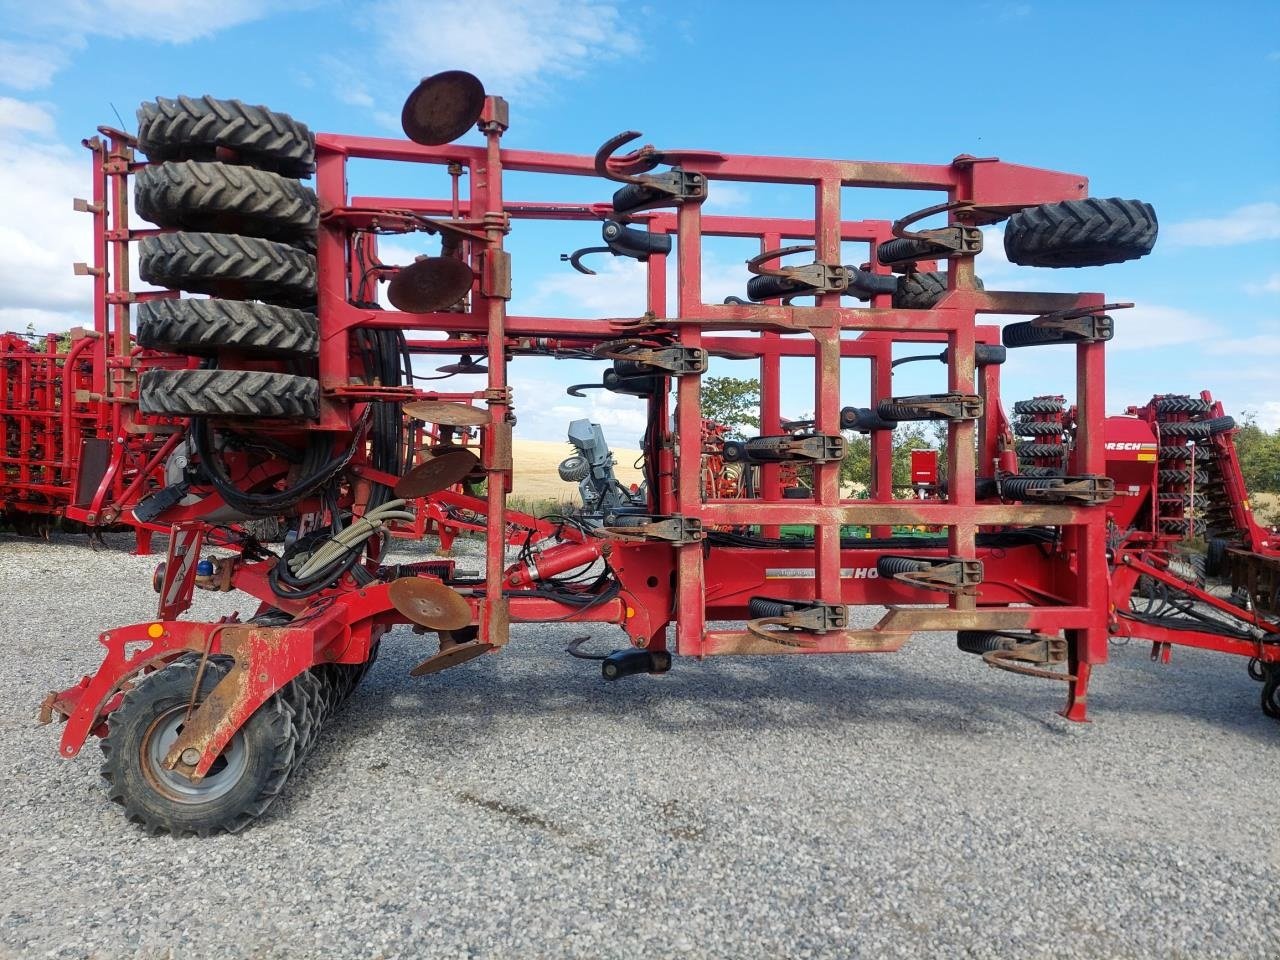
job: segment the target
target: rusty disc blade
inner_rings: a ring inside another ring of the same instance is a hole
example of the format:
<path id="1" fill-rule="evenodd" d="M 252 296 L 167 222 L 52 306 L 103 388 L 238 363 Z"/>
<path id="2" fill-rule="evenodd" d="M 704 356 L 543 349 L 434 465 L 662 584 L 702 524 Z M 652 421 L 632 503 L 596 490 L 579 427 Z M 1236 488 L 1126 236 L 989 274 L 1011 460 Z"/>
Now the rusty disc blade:
<path id="1" fill-rule="evenodd" d="M 435 74 L 422 80 L 405 101 L 402 111 L 402 128 L 410 140 L 425 145 L 437 145 L 449 143 L 466 133 L 479 119 L 484 107 L 485 93 L 481 80 L 469 73 L 458 69 Z"/>
<path id="2" fill-rule="evenodd" d="M 459 449 L 435 456 L 413 468 L 396 482 L 394 490 L 397 497 L 412 499 L 438 492 L 458 483 L 480 464 L 479 458 L 467 449 Z"/>
<path id="3" fill-rule="evenodd" d="M 471 609 L 465 599 L 453 589 L 440 582 L 414 577 L 403 577 L 393 582 L 388 589 L 388 596 L 397 611 L 414 623 L 435 630 L 456 630 L 468 625 L 471 620 Z"/>
<path id="4" fill-rule="evenodd" d="M 466 662 L 491 651 L 494 646 L 486 642 L 472 641 L 455 645 L 430 657 L 410 670 L 410 675 L 415 677 L 432 674 Z"/>
<path id="5" fill-rule="evenodd" d="M 474 276 L 470 266 L 453 257 L 428 257 L 400 268 L 388 285 L 387 297 L 397 310 L 410 313 L 426 313 L 446 309 L 461 301 L 471 289 Z"/>
<path id="6" fill-rule="evenodd" d="M 476 426 L 490 423 L 488 411 L 463 403 L 439 401 L 416 401 L 403 405 L 404 415 L 427 422 L 451 426 Z"/>

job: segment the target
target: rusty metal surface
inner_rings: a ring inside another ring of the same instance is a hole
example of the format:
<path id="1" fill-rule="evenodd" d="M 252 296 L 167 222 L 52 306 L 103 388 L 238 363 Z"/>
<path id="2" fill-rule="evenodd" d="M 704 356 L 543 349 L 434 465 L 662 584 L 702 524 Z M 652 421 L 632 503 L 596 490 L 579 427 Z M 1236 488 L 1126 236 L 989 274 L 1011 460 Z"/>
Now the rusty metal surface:
<path id="1" fill-rule="evenodd" d="M 416 143 L 429 146 L 446 144 L 461 137 L 479 121 L 484 108 L 485 92 L 482 82 L 470 73 L 458 69 L 438 73 L 423 79 L 407 98 L 402 108 L 401 123 L 406 136 Z"/>
<path id="2" fill-rule="evenodd" d="M 414 577 L 405 577 L 392 582 L 388 588 L 389 599 L 399 613 L 410 621 L 432 630 L 458 630 L 472 622 L 471 608 L 464 598 L 452 588 L 440 582 Z"/>
<path id="3" fill-rule="evenodd" d="M 490 423 L 489 413 L 485 410 L 463 403 L 440 401 L 416 401 L 404 405 L 402 409 L 406 416 L 427 422 L 450 426 L 478 426 Z"/>
<path id="4" fill-rule="evenodd" d="M 486 654 L 495 649 L 493 644 L 480 641 L 471 641 L 450 646 L 415 666 L 410 671 L 411 676 L 418 677 L 433 674 L 470 661 Z"/>
<path id="5" fill-rule="evenodd" d="M 396 483 L 395 492 L 397 496 L 410 499 L 425 496 L 442 491 L 462 481 L 482 462 L 471 450 L 459 448 L 440 453 L 413 468 Z"/>
<path id="6" fill-rule="evenodd" d="M 387 295 L 393 306 L 406 313 L 429 313 L 449 308 L 464 299 L 472 287 L 474 275 L 470 267 L 458 258 L 441 256 L 423 258 L 399 269 L 388 284 Z"/>

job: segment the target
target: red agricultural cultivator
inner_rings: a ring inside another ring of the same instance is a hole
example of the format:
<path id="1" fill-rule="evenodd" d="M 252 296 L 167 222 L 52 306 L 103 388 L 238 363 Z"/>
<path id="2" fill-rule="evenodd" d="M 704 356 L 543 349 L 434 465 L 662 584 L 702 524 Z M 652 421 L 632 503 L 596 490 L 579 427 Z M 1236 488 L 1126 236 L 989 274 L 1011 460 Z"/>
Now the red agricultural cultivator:
<path id="1" fill-rule="evenodd" d="M 92 734 L 101 737 L 110 795 L 144 828 L 174 832 L 236 830 L 263 813 L 376 657 L 380 640 L 396 624 L 413 624 L 424 645 L 420 676 L 503 651 L 514 623 L 589 621 L 619 626 L 629 645 L 602 660 L 605 677 L 664 672 L 680 657 L 891 652 L 918 631 L 950 631 L 991 665 L 1064 683 L 1068 718 L 1085 720 L 1089 677 L 1119 633 L 1249 655 L 1275 711 L 1280 627 L 1257 574 L 1242 607 L 1175 575 L 1177 544 L 1201 522 L 1237 537 L 1222 562 L 1271 548 L 1243 513 L 1223 520 L 1222 506 L 1243 503 L 1226 428 L 1195 401 L 1128 419 L 1114 457 L 1104 408 L 1105 350 L 1117 305 L 1101 294 L 984 291 L 973 275 L 984 225 L 1004 221 L 1006 254 L 1020 265 L 1059 267 L 1109 264 L 1144 256 L 1156 241 L 1155 213 L 1141 201 L 1089 198 L 1085 177 L 967 156 L 939 165 L 760 157 L 646 146 L 619 153 L 641 135 L 625 131 L 588 156 L 505 149 L 508 105 L 463 72 L 425 79 L 404 105 L 405 140 L 313 134 L 291 118 L 235 101 L 179 98 L 142 105 L 137 140 L 112 129 L 94 155 L 108 186 L 92 203 L 115 267 L 96 274 L 98 309 L 131 314 L 140 354 L 118 349 L 110 379 L 138 382 L 139 423 L 163 480 L 136 507 L 148 521 L 171 528 L 167 561 L 156 571 L 157 618 L 101 634 L 106 659 L 94 674 L 45 700 L 45 715 L 65 718 L 60 753 L 74 757 Z M 592 517 L 536 519 L 508 509 L 516 403 L 507 364 L 528 354 L 600 361 L 602 387 L 646 405 L 642 486 Z M 647 297 L 628 317 L 588 320 L 509 314 L 513 264 L 504 239 L 560 220 L 601 228 L 605 252 L 647 264 Z M 728 443 L 703 421 L 699 385 L 711 355 L 756 361 L 762 386 L 761 435 Z M 946 425 L 945 476 L 926 500 L 893 498 L 892 426 L 913 419 Z M 1033 349 L 1076 370 L 1075 408 L 1041 398 L 1007 421 L 998 398 L 1006 348 Z M 813 195 L 812 218 L 782 219 L 704 214 L 703 203 L 722 182 L 800 185 Z M 483 530 L 484 571 L 467 578 L 449 560 L 392 564 L 390 529 L 425 531 L 424 509 L 438 531 Z M 745 297 L 708 305 L 701 294 L 704 239 L 744 237 L 760 246 L 743 275 Z M 405 164 L 444 185 L 434 197 L 349 196 L 346 168 L 354 160 Z M 893 346 L 921 342 L 943 352 L 947 387 L 937 395 L 894 395 Z M 612 184 L 612 198 L 547 203 L 506 195 L 509 174 L 543 179 L 597 177 Z M 433 354 L 487 378 L 483 390 L 443 393 L 415 387 L 412 356 Z M 857 189 L 910 189 L 932 194 L 920 210 L 894 221 L 856 219 Z M 195 589 L 245 592 L 257 603 L 247 620 L 182 621 Z M 815 383 L 812 421 L 783 422 L 780 412 L 782 362 L 809 363 Z M 866 500 L 843 497 L 838 476 L 851 429 L 871 434 L 872 476 Z M 227 523 L 290 516 L 299 534 L 274 553 Z M 137 241 L 141 277 L 171 292 L 132 295 L 122 283 L 125 245 Z M 424 255 L 398 268 L 379 260 L 379 238 L 412 236 Z M 118 219 L 132 179 L 138 211 L 159 229 L 132 230 Z M 413 453 L 405 418 L 434 431 L 426 453 Z M 842 361 L 865 364 L 858 406 L 842 373 Z M 729 481 L 724 462 L 750 466 L 750 490 Z M 849 616 L 860 605 L 886 608 L 873 626 Z M 844 263 L 842 244 L 867 251 L 861 264 Z M 905 526 L 943 531 L 933 536 L 895 536 Z M 483 146 L 452 144 L 477 126 Z M 232 556 L 202 556 L 213 545 L 235 547 Z M 1020 316 L 1002 328 L 978 317 Z M 381 283 L 394 310 L 378 307 Z"/>

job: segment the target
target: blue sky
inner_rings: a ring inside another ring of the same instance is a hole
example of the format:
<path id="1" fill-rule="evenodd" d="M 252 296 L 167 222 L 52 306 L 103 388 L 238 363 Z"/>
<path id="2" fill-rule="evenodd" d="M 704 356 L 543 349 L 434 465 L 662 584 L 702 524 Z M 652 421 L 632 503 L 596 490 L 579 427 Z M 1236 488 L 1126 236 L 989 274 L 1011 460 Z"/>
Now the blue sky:
<path id="1" fill-rule="evenodd" d="M 448 68 L 469 68 L 512 103 L 511 147 L 585 153 L 622 128 L 638 129 L 657 144 L 747 153 L 943 163 L 961 152 L 1086 174 L 1094 196 L 1136 197 L 1155 204 L 1162 227 L 1155 253 L 1138 262 L 1088 270 L 1028 270 L 1003 261 L 997 228 L 977 266 L 990 289 L 1099 290 L 1139 307 L 1116 314 L 1118 332 L 1109 352 L 1109 407 L 1114 413 L 1155 393 L 1212 390 L 1234 412 L 1250 410 L 1271 427 L 1280 421 L 1280 3 L 918 2 L 902 8 L 870 3 L 608 3 L 589 0 L 489 0 L 358 3 L 252 0 L 114 0 L 32 3 L 0 2 L 0 329 L 60 330 L 87 320 L 89 281 L 71 276 L 70 261 L 87 258 L 88 219 L 71 211 L 71 199 L 88 191 L 87 158 L 78 141 L 120 114 L 131 129 L 138 101 L 183 93 L 237 97 L 292 113 L 317 130 L 395 136 L 402 98 L 420 76 Z M 558 261 L 559 252 L 598 242 L 592 225 L 560 226 L 535 235 L 518 224 L 510 242 L 517 261 L 515 311 L 611 317 L 638 312 L 639 271 L 627 261 L 604 261 L 598 278 L 581 278 Z M 615 444 L 633 445 L 644 420 L 637 401 L 594 393 L 588 403 L 563 396 L 562 385 L 591 378 L 600 368 L 531 359 L 513 369 L 523 436 L 560 440 L 566 420 L 585 414 L 602 421 Z M 1070 350 L 1015 351 L 1005 369 L 1005 400 L 1072 388 Z M 799 216 L 812 208 L 798 189 L 736 187 L 716 191 L 711 210 Z M 742 291 L 749 248 L 723 242 L 707 249 L 707 298 Z M 845 192 L 850 217 L 894 217 L 923 204 L 923 195 Z M 508 197 L 604 200 L 610 186 L 585 180 L 544 190 L 513 179 Z M 409 171 L 353 168 L 353 190 L 392 193 L 414 188 Z M 940 363 L 903 367 L 899 393 L 941 389 Z M 810 378 L 793 363 L 783 413 L 797 415 L 812 409 Z M 845 402 L 866 403 L 863 370 L 849 366 Z M 743 364 L 721 363 L 714 373 L 752 375 Z M 390 246 L 388 255 L 418 252 L 407 240 Z"/>

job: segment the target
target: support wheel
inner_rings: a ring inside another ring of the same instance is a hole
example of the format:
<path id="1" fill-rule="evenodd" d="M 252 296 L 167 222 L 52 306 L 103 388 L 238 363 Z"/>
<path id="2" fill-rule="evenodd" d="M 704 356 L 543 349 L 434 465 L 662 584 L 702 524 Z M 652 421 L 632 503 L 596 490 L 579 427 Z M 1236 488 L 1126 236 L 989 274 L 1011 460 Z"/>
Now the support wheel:
<path id="1" fill-rule="evenodd" d="M 135 209 L 140 216 L 161 227 L 252 236 L 276 240 L 314 251 L 317 226 L 317 200 L 313 191 L 295 180 L 247 167 L 226 164 L 186 161 L 150 165 L 139 170 L 135 178 Z"/>
<path id="2" fill-rule="evenodd" d="M 179 232 L 146 237 L 140 243 L 139 274 L 143 280 L 156 285 L 233 300 L 262 300 L 286 306 L 306 306 L 316 302 L 316 258 L 292 246 L 254 237 L 198 232 Z"/>
<path id="3" fill-rule="evenodd" d="M 108 734 L 100 744 L 106 759 L 101 768 L 111 800 L 124 806 L 126 818 L 151 833 L 168 832 L 177 836 L 193 832 L 203 837 L 220 832 L 237 832 L 262 815 L 283 789 L 294 760 L 294 730 L 287 707 L 278 695 L 267 701 L 233 737 L 206 777 L 196 783 L 162 765 L 165 755 L 182 730 L 199 660 L 192 657 L 181 659 L 145 677 L 127 692 L 120 706 L 108 718 Z M 202 678 L 198 699 L 206 698 L 229 669 L 225 662 L 210 661 Z"/>
<path id="4" fill-rule="evenodd" d="M 934 306 L 947 291 L 947 272 L 934 271 L 906 273 L 899 277 L 892 301 L 893 307 L 900 309 L 928 309 Z M 975 277 L 975 288 L 982 291 L 984 287 L 981 279 Z"/>
<path id="5" fill-rule="evenodd" d="M 306 311 L 262 303 L 214 299 L 162 299 L 143 302 L 137 309 L 137 341 L 143 347 L 174 353 L 203 355 L 231 351 L 258 356 L 293 357 L 315 357 L 319 346 L 317 316 Z"/>
<path id="6" fill-rule="evenodd" d="M 1280 667 L 1272 665 L 1265 669 L 1265 678 L 1261 694 L 1261 706 L 1264 713 L 1274 719 L 1280 719 Z"/>
<path id="7" fill-rule="evenodd" d="M 142 375 L 138 409 L 147 414 L 190 417 L 197 416 L 284 419 L 315 419 L 319 412 L 319 383 L 313 379 L 281 373 L 233 370 L 168 370 L 152 369 Z"/>
<path id="8" fill-rule="evenodd" d="M 307 177 L 315 170 L 314 138 L 307 126 L 287 115 L 237 100 L 222 100 L 207 96 L 195 98 L 182 96 L 175 99 L 162 98 L 141 104 L 137 111 L 139 147 L 151 161 L 192 160 L 209 161 L 218 159 L 220 151 L 229 151 L 241 162 L 289 177 Z"/>
<path id="9" fill-rule="evenodd" d="M 1004 233 L 1005 252 L 1010 261 L 1019 265 L 1049 267 L 1076 267 L 1097 266 L 1137 259 L 1151 252 L 1157 238 L 1158 226 L 1156 215 L 1150 204 L 1135 200 L 1089 198 L 1040 205 L 1024 209 L 1010 218 Z"/>

